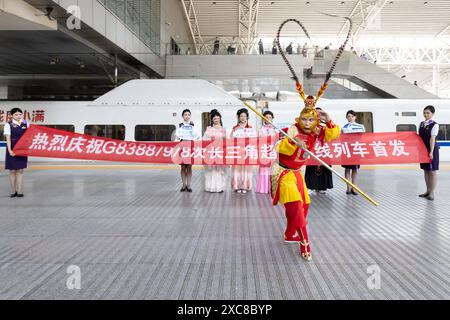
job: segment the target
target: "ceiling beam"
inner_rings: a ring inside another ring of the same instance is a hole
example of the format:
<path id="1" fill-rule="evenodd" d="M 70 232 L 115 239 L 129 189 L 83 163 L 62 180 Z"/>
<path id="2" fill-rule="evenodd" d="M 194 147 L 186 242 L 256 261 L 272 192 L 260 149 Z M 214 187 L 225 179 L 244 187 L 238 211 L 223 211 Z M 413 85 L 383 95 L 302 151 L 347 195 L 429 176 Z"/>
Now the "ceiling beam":
<path id="1" fill-rule="evenodd" d="M 200 29 L 194 5 L 194 0 L 180 0 L 182 4 L 185 15 L 185 17 L 187 20 L 189 28 L 195 49 L 195 54 L 210 54 L 210 47 L 205 45 L 204 41 L 201 35 Z"/>
<path id="2" fill-rule="evenodd" d="M 450 31 L 450 24 L 448 24 L 448 25 L 435 35 L 435 37 L 439 37 L 446 33 L 449 29 Z"/>
<path id="3" fill-rule="evenodd" d="M 348 16 L 349 18 L 353 18 L 353 17 L 355 13 L 361 5 L 362 0 L 358 0 L 357 2 Z M 344 24 L 343 24 L 338 33 L 338 36 L 341 36 L 343 33 L 345 29 L 348 25 L 348 20 L 345 20 Z"/>
<path id="4" fill-rule="evenodd" d="M 380 14 L 382 10 L 389 0 L 379 0 L 369 1 L 359 0 L 354 7 L 350 13 L 348 17 L 352 19 L 356 27 L 353 33 L 353 42 L 356 42 L 361 35 L 370 27 L 371 27 L 374 21 Z M 337 36 L 341 36 L 345 29 L 348 25 L 348 21 L 346 21 L 341 28 Z"/>
<path id="5" fill-rule="evenodd" d="M 243 50 L 245 54 L 251 53 L 252 49 L 255 47 L 257 38 L 257 25 L 258 21 L 260 0 L 239 0 L 239 22 L 238 29 L 240 41 L 241 41 Z"/>

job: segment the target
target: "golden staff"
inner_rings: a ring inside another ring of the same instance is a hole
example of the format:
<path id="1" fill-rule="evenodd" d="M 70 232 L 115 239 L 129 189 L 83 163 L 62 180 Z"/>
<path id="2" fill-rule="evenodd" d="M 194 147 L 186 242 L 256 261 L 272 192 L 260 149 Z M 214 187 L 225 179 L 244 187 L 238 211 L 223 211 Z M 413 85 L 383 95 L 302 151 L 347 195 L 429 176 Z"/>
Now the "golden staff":
<path id="1" fill-rule="evenodd" d="M 357 191 L 365 198 L 374 205 L 378 206 L 379 204 L 371 198 L 354 184 L 348 180 L 318 157 L 306 148 L 302 148 L 301 145 L 282 130 L 281 130 L 263 115 L 250 105 L 244 101 L 242 102 L 257 115 L 262 119 L 271 125 L 280 132 L 286 137 L 294 143 L 301 148 L 312 157 L 316 160 L 323 166 L 338 176 L 338 177 Z"/>

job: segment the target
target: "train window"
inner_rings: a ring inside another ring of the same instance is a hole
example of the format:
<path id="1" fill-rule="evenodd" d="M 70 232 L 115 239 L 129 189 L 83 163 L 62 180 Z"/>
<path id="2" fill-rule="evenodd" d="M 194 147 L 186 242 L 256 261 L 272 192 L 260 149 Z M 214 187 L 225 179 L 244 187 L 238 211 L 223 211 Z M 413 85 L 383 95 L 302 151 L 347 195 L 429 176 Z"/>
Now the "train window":
<path id="1" fill-rule="evenodd" d="M 202 131 L 203 135 L 205 133 L 207 128 L 210 124 L 210 113 L 208 112 L 203 112 L 202 115 Z"/>
<path id="2" fill-rule="evenodd" d="M 4 126 L 2 123 L 0 126 L 0 141 L 6 141 L 6 139 L 3 133 L 4 131 Z"/>
<path id="3" fill-rule="evenodd" d="M 372 112 L 356 112 L 357 119 L 356 120 L 357 123 L 363 124 L 367 133 L 373 133 L 373 116 Z"/>
<path id="4" fill-rule="evenodd" d="M 4 124 L 0 124 L 0 141 L 6 141 L 6 139 L 3 133 L 4 133 Z"/>
<path id="5" fill-rule="evenodd" d="M 75 126 L 73 125 L 42 125 L 45 127 L 61 130 L 67 131 L 70 132 L 75 132 Z"/>
<path id="6" fill-rule="evenodd" d="M 137 125 L 135 128 L 135 141 L 172 141 L 172 135 L 176 128 L 174 125 Z"/>
<path id="7" fill-rule="evenodd" d="M 450 124 L 439 124 L 439 134 L 438 132 L 437 140 L 443 141 L 450 140 Z"/>
<path id="8" fill-rule="evenodd" d="M 125 140 L 125 126 L 121 125 L 86 125 L 84 131 L 84 133 L 91 136 L 95 136 L 114 139 L 121 140 Z"/>
<path id="9" fill-rule="evenodd" d="M 414 117 L 416 116 L 416 112 L 402 112 L 402 116 L 407 117 Z"/>
<path id="10" fill-rule="evenodd" d="M 397 132 L 401 132 L 410 131 L 417 132 L 417 128 L 415 124 L 399 124 L 396 126 L 396 130 Z"/>

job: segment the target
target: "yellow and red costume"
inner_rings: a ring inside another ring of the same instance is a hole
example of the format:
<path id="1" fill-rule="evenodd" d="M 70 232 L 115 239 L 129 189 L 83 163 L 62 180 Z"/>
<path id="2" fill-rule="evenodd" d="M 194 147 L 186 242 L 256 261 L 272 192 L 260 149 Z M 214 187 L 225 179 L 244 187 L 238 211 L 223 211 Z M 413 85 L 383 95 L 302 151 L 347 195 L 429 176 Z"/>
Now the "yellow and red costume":
<path id="1" fill-rule="evenodd" d="M 286 137 L 277 144 L 276 148 L 278 155 L 278 160 L 272 165 L 271 172 L 272 196 L 274 205 L 280 203 L 285 206 L 286 212 L 287 226 L 285 232 L 285 242 L 300 242 L 300 252 L 303 258 L 310 260 L 311 256 L 306 227 L 307 221 L 307 217 L 310 201 L 303 175 L 301 172 L 301 168 L 305 163 L 308 157 L 307 153 L 295 143 Z M 339 138 L 340 132 L 340 128 L 330 120 L 324 126 L 320 126 L 320 121 L 319 116 L 314 106 L 315 102 L 307 104 L 307 100 L 315 97 L 309 96 L 305 100 L 306 108 L 305 106 L 295 124 L 288 128 L 287 133 L 292 139 L 299 139 L 304 142 L 307 150 L 313 151 L 317 141 L 327 142 L 331 140 Z M 302 124 L 301 117 L 313 117 L 316 122 L 309 128 L 305 128 Z"/>
<path id="2" fill-rule="evenodd" d="M 286 137 L 277 145 L 278 159 L 272 166 L 271 171 L 272 194 L 274 206 L 279 202 L 283 204 L 286 209 L 287 227 L 285 233 L 285 241 L 292 242 L 300 242 L 300 251 L 303 258 L 310 260 L 311 256 L 306 227 L 306 221 L 310 200 L 303 176 L 300 171 L 306 160 L 305 149 L 313 152 L 316 141 L 325 142 L 338 138 L 340 134 L 340 128 L 336 125 L 326 116 L 326 126 L 320 126 L 320 117 L 315 107 L 318 100 L 325 92 L 334 69 L 344 50 L 350 38 L 352 30 L 352 22 L 351 18 L 345 18 L 349 23 L 349 28 L 346 39 L 340 47 L 336 56 L 332 63 L 318 92 L 316 98 L 312 96 L 306 96 L 296 74 L 294 69 L 287 58 L 283 49 L 280 44 L 280 33 L 286 23 L 293 22 L 300 26 L 307 37 L 311 40 L 307 30 L 298 19 L 288 19 L 282 22 L 277 32 L 276 43 L 282 57 L 289 69 L 296 83 L 297 90 L 301 98 L 305 102 L 305 106 L 295 124 L 290 127 L 287 132 L 288 136 L 297 141 L 295 143 Z"/>

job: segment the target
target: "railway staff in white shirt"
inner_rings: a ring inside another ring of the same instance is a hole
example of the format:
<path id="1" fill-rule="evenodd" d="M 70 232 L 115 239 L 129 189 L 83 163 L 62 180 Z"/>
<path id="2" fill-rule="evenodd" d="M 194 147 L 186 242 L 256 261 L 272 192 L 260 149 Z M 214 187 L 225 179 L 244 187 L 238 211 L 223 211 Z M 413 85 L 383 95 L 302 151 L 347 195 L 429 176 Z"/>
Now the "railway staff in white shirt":
<path id="1" fill-rule="evenodd" d="M 191 112 L 188 108 L 182 111 L 183 122 L 179 124 L 176 130 L 175 135 L 175 141 L 195 140 L 199 140 L 200 136 L 198 133 L 196 128 L 191 120 Z M 181 170 L 182 188 L 179 190 L 182 192 L 187 191 L 192 192 L 191 186 L 192 174 L 192 164 L 181 164 Z"/>
<path id="2" fill-rule="evenodd" d="M 346 117 L 349 122 L 342 127 L 341 132 L 345 134 L 350 133 L 365 133 L 365 128 L 363 124 L 356 123 L 357 115 L 356 117 L 356 112 L 352 110 L 347 110 Z M 360 167 L 360 165 L 342 165 L 343 168 L 345 168 L 345 178 L 350 180 L 350 176 L 352 184 L 356 184 L 357 176 L 357 171 Z M 358 195 L 348 184 L 346 194 Z"/>

